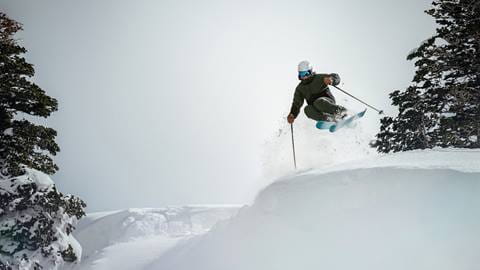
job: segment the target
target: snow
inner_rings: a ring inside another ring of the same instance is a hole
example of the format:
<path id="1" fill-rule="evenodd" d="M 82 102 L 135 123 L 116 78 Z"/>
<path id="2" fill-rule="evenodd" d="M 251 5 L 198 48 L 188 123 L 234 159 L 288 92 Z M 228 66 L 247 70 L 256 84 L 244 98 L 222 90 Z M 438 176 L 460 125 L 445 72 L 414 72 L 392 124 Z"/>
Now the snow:
<path id="1" fill-rule="evenodd" d="M 69 243 L 72 247 L 75 253 L 78 257 L 80 260 L 82 257 L 82 253 L 83 251 L 81 245 L 75 237 L 71 234 L 68 237 L 68 241 Z"/>
<path id="2" fill-rule="evenodd" d="M 82 246 L 83 250 L 82 261 L 73 269 L 141 269 L 157 258 L 163 253 L 186 239 L 208 232 L 218 221 L 225 220 L 236 214 L 240 206 L 232 205 L 215 206 L 211 205 L 197 205 L 192 206 L 140 209 L 130 209 L 107 212 L 92 213 L 80 221 L 74 234 Z"/>
<path id="3" fill-rule="evenodd" d="M 174 246 L 182 238 L 172 238 L 159 235 L 147 237 L 133 241 L 117 243 L 108 246 L 98 253 L 96 255 L 93 259 L 88 259 L 82 263 L 81 269 L 106 269 L 104 270 L 113 269 L 141 269 L 155 260 L 158 256 Z"/>
<path id="4" fill-rule="evenodd" d="M 43 203 L 49 199 L 43 201 L 38 199 L 43 196 L 51 196 L 56 192 L 54 189 L 54 183 L 48 175 L 35 169 L 25 168 L 25 174 L 15 177 L 11 177 L 0 174 L 0 196 L 4 196 L 8 199 L 0 210 L 0 226 L 4 237 L 0 237 L 0 245 L 6 253 L 0 255 L 0 260 L 2 263 L 13 264 L 13 269 L 24 270 L 35 269 L 34 265 L 38 263 L 47 269 L 56 270 L 64 266 L 64 262 L 60 254 L 61 251 L 65 250 L 71 245 L 76 256 L 81 256 L 82 252 L 82 248 L 77 241 L 72 235 L 67 235 L 67 226 L 76 223 L 76 217 L 69 216 L 61 207 L 59 209 L 49 208 L 51 212 L 45 213 Z M 43 216 L 47 215 L 51 223 L 52 229 L 48 229 L 48 233 L 53 233 L 56 239 L 43 248 L 51 252 L 48 256 L 44 256 L 37 245 L 39 240 L 35 239 L 40 230 L 45 233 L 47 226 L 38 219 L 39 215 Z M 31 241 L 29 248 L 21 248 L 20 243 L 10 236 L 21 231 L 17 228 L 22 228 L 22 233 L 30 232 Z M 35 187 L 27 192 L 21 188 L 23 185 Z M 21 204 L 26 201 L 32 203 L 33 207 L 28 204 Z M 22 260 L 26 256 L 29 260 Z M 26 224 L 33 226 L 24 226 Z M 55 209 L 56 213 L 52 213 Z"/>
<path id="5" fill-rule="evenodd" d="M 315 127 L 315 123 L 305 117 L 302 112 L 294 123 L 294 134 L 297 164 L 297 168 L 301 171 L 308 170 L 312 168 L 325 168 L 341 162 L 351 161 L 376 156 L 378 155 L 375 149 L 368 147 L 370 141 L 374 139 L 378 126 L 375 124 L 375 130 L 368 126 L 365 117 L 359 121 L 355 121 L 351 127 L 347 128 L 343 128 L 335 132 L 333 137 L 330 131 L 320 130 Z M 292 147 L 292 141 L 290 127 L 284 119 L 279 130 L 275 137 L 270 138 L 265 144 L 265 152 L 263 160 L 265 179 L 276 179 L 292 172 L 293 168 Z M 351 100 L 346 98 L 339 98 L 337 103 L 351 109 L 348 113 L 352 115 L 365 109 L 364 105 L 359 105 Z M 367 113 L 370 119 L 374 119 L 378 117 L 374 112 L 367 110 Z"/>
<path id="6" fill-rule="evenodd" d="M 194 208 L 134 209 L 89 215 L 80 225 L 76 235 L 84 249 L 84 260 L 78 269 L 131 269 L 152 270 L 161 269 L 190 270 L 251 269 L 255 270 L 318 269 L 407 270 L 426 269 L 446 270 L 454 269 L 465 270 L 480 269 L 480 150 L 434 149 L 383 155 L 367 156 L 362 160 L 302 171 L 282 177 L 261 191 L 251 206 L 240 208 Z"/>
<path id="7" fill-rule="evenodd" d="M 36 183 L 39 189 L 46 189 L 52 187 L 54 184 L 53 180 L 46 174 L 36 170 L 35 171 L 31 170 L 33 172 L 29 174 L 33 182 Z"/>
<path id="8" fill-rule="evenodd" d="M 13 136 L 13 128 L 8 128 L 4 130 L 3 134 L 7 136 Z"/>
<path id="9" fill-rule="evenodd" d="M 12 191 L 16 189 L 16 187 L 20 185 L 29 183 L 33 183 L 37 185 L 38 189 L 42 190 L 46 190 L 52 188 L 54 184 L 53 180 L 46 174 L 40 171 L 33 169 L 27 168 L 25 174 L 14 178 L 8 179 L 4 179 L 0 178 L 0 190 L 8 191 Z M 12 179 L 16 179 L 14 185 L 12 183 Z"/>
<path id="10" fill-rule="evenodd" d="M 454 112 L 447 112 L 440 114 L 445 118 L 451 118 L 456 116 L 457 114 Z"/>
<path id="11" fill-rule="evenodd" d="M 368 158 L 361 160 L 333 166 L 319 170 L 313 170 L 308 173 L 318 174 L 343 170 L 367 168 L 382 168 L 389 167 L 393 168 L 418 169 L 445 169 L 456 170 L 466 172 L 480 172 L 480 150 L 462 149 L 457 149 L 453 148 L 449 149 L 441 148 L 436 148 L 431 150 L 419 150 L 404 152 L 400 152 L 393 154 L 386 154 Z"/>
<path id="12" fill-rule="evenodd" d="M 382 156 L 368 160 L 341 165 L 322 170 L 313 170 L 281 179 L 261 192 L 252 206 L 243 210 L 228 223 L 223 224 L 199 239 L 170 252 L 157 260 L 148 269 L 233 269 L 398 269 L 477 269 L 480 264 L 480 196 L 480 151 L 444 150 L 419 151 Z"/>

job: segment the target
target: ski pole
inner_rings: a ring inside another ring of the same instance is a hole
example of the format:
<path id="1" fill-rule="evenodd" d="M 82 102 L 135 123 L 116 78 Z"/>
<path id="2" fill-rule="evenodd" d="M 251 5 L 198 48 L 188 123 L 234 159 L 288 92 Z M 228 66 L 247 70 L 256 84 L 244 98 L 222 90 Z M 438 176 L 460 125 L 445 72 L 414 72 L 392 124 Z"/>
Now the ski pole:
<path id="1" fill-rule="evenodd" d="M 296 160 L 295 149 L 293 129 L 293 123 L 291 123 L 291 133 L 292 141 L 293 153 L 294 165 L 295 169 L 297 169 Z"/>
<path id="2" fill-rule="evenodd" d="M 384 113 L 383 110 L 379 110 L 376 108 L 370 105 L 354 96 L 350 94 L 344 90 L 336 86 L 333 86 L 337 89 L 341 91 L 351 97 L 362 103 L 367 106 L 373 109 L 379 113 L 379 114 L 383 114 Z"/>

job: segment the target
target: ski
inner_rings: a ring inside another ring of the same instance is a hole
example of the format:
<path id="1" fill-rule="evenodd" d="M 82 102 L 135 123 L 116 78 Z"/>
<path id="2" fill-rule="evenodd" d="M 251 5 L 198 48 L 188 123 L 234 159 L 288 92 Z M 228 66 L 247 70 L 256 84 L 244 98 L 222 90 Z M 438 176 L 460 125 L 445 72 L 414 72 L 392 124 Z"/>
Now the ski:
<path id="1" fill-rule="evenodd" d="M 344 119 L 337 122 L 330 126 L 329 129 L 330 132 L 334 132 L 339 129 L 349 124 L 358 119 L 363 117 L 367 109 L 366 109 L 362 111 Z"/>

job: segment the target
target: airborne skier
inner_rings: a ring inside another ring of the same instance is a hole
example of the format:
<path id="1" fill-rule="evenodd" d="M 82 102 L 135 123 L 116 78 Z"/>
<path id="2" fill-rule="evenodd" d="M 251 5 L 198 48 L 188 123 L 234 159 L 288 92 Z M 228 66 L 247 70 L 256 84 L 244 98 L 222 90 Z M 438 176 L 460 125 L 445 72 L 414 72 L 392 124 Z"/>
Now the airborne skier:
<path id="1" fill-rule="evenodd" d="M 328 87 L 330 85 L 336 86 L 340 83 L 340 79 L 339 75 L 335 73 L 327 74 L 316 74 L 313 70 L 312 65 L 307 61 L 303 61 L 298 64 L 298 77 L 301 82 L 297 86 L 295 91 L 290 113 L 287 118 L 288 123 L 292 124 L 298 115 L 305 100 L 306 100 L 308 105 L 303 109 L 308 118 L 318 121 L 323 121 L 336 122 L 346 117 L 346 108 L 336 104 L 335 99 Z"/>

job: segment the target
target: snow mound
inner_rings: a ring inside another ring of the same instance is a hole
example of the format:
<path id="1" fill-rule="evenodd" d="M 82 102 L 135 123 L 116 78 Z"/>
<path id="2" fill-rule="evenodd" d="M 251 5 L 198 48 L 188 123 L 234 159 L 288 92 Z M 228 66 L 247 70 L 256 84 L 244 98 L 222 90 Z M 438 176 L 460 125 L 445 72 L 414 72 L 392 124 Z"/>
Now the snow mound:
<path id="1" fill-rule="evenodd" d="M 480 172 L 480 163 L 479 159 L 480 153 L 478 150 L 459 149 L 447 149 L 436 148 L 436 149 L 423 151 L 419 150 L 404 152 L 400 152 L 393 154 L 388 154 L 371 157 L 351 162 L 339 164 L 327 168 L 311 170 L 306 172 L 308 174 L 320 174 L 330 172 L 353 169 L 370 168 L 395 167 L 395 168 L 446 169 L 456 170 L 466 172 Z"/>
<path id="2" fill-rule="evenodd" d="M 218 222 L 229 218 L 237 213 L 239 206 L 186 206 L 182 207 L 172 207 L 149 209 L 129 209 L 111 212 L 93 213 L 80 221 L 74 234 L 79 241 L 83 249 L 82 263 L 75 269 L 140 269 L 154 259 L 177 243 L 193 236 L 203 234 L 208 231 Z"/>
<path id="3" fill-rule="evenodd" d="M 252 207 L 242 209 L 235 218 L 216 227 L 210 232 L 167 251 L 146 269 L 206 270 L 243 269 L 257 270 L 308 269 L 331 269 L 400 270 L 410 269 L 463 270 L 480 269 L 480 150 L 443 150 L 416 151 L 376 157 L 369 160 L 342 165 L 323 170 L 313 170 L 297 175 L 284 178 L 272 184 L 260 193 Z"/>

